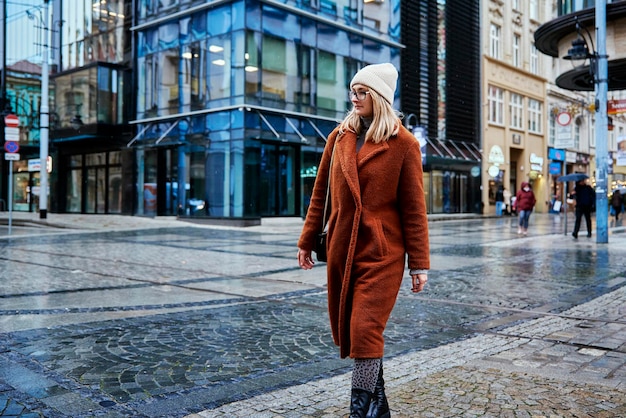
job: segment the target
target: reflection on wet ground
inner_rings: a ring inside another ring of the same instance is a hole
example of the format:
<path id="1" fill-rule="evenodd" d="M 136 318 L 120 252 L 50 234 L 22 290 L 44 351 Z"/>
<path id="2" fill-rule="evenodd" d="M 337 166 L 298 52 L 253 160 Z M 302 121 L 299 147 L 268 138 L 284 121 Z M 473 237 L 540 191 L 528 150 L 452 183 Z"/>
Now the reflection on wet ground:
<path id="1" fill-rule="evenodd" d="M 46 379 L 31 383 L 35 399 L 37 390 L 80 393 L 91 402 L 76 407 L 76 417 L 112 398 L 116 403 L 106 405 L 111 414 L 153 416 L 155 410 L 169 416 L 178 416 L 278 388 L 344 372 L 352 364 L 338 359 L 327 322 L 324 265 L 319 265 L 310 272 L 299 270 L 294 259 L 299 228 L 276 233 L 251 229 L 226 230 L 182 227 L 139 231 L 51 235 L 0 240 L 0 286 L 0 367 L 8 361 L 15 365 L 0 373 L 0 381 L 18 366 Z M 561 234 L 564 226 L 548 216 L 534 216 L 528 238 L 516 235 L 516 220 L 511 218 L 431 223 L 433 265 L 427 291 L 417 297 L 404 285 L 386 332 L 387 357 L 433 347 L 550 312 L 556 313 L 608 292 L 623 283 L 615 278 L 626 275 L 626 250 L 607 245 L 588 251 L 593 241 L 574 241 Z"/>

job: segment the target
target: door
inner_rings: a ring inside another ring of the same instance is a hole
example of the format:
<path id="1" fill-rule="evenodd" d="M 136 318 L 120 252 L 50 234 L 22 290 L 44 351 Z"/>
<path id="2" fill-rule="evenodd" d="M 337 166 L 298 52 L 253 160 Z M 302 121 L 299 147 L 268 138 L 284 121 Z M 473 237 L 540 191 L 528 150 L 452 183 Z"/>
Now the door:
<path id="1" fill-rule="evenodd" d="M 260 149 L 260 216 L 295 216 L 300 214 L 300 201 L 296 198 L 299 194 L 299 163 L 296 157 L 299 151 L 298 147 L 286 144 L 262 143 Z"/>

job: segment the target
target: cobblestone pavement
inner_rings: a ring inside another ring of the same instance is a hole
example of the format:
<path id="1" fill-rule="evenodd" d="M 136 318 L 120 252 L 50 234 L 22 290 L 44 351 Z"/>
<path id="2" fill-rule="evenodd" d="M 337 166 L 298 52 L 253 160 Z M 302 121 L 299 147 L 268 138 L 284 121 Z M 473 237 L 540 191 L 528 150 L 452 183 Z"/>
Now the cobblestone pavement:
<path id="1" fill-rule="evenodd" d="M 298 219 L 268 219 L 261 226 L 237 228 L 190 224 L 173 219 L 50 214 L 47 222 L 32 220 L 32 214 L 19 214 L 11 236 L 0 240 L 0 416 L 39 417 L 342 417 L 347 413 L 351 361 L 338 359 L 327 326 L 324 265 L 305 273 L 295 266 L 295 244 L 302 222 Z M 533 215 L 529 238 L 516 236 L 515 220 L 475 218 L 430 222 L 433 266 L 428 289 L 416 297 L 404 286 L 386 332 L 385 374 L 393 417 L 493 416 L 530 417 L 626 417 L 626 233 L 621 225 L 612 225 L 609 245 L 582 239 L 575 241 L 563 235 L 563 219 L 550 215 Z"/>

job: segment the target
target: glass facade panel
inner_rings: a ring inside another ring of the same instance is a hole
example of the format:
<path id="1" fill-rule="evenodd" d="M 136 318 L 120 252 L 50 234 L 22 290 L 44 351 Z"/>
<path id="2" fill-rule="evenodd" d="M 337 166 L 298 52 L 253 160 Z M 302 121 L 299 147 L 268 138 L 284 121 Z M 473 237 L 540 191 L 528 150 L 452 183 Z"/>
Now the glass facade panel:
<path id="1" fill-rule="evenodd" d="M 63 40 L 61 47 L 62 67 L 64 71 L 79 67 L 95 62 L 123 63 L 125 52 L 129 51 L 130 43 L 125 40 L 126 32 L 124 27 L 125 11 L 125 0 L 109 0 L 105 2 L 86 0 L 73 1 L 66 7 L 61 7 L 61 17 L 63 24 L 61 28 Z M 147 7 L 140 7 L 140 11 L 145 11 Z"/>
<path id="2" fill-rule="evenodd" d="M 80 169 L 73 169 L 68 171 L 67 174 L 66 185 L 67 189 L 66 202 L 66 212 L 71 213 L 81 213 L 82 191 L 82 163 Z"/>
<path id="3" fill-rule="evenodd" d="M 124 80 L 125 76 L 121 70 L 102 66 L 95 66 L 86 69 L 58 76 L 54 78 L 56 103 L 50 108 L 55 110 L 51 117 L 51 126 L 56 129 L 63 128 L 75 128 L 75 121 L 79 116 L 81 122 L 86 125 L 93 124 L 121 124 L 127 121 L 123 100 L 123 95 L 118 93 L 123 90 L 125 85 Z"/>
<path id="4" fill-rule="evenodd" d="M 281 37 L 287 39 L 301 39 L 301 34 L 299 22 L 299 17 L 284 10 L 264 5 L 263 10 L 263 16 L 262 29 L 263 33 Z"/>
<path id="5" fill-rule="evenodd" d="M 227 34 L 232 31 L 232 16 L 231 5 L 220 7 L 211 10 L 207 13 L 208 21 L 208 26 L 207 28 L 209 37 L 217 36 Z"/>
<path id="6" fill-rule="evenodd" d="M 286 98 L 287 78 L 287 42 L 284 40 L 264 35 L 261 62 L 263 66 L 261 76 L 262 105 L 280 106 L 280 103 L 284 103 Z M 290 62 L 294 63 L 294 59 Z"/>

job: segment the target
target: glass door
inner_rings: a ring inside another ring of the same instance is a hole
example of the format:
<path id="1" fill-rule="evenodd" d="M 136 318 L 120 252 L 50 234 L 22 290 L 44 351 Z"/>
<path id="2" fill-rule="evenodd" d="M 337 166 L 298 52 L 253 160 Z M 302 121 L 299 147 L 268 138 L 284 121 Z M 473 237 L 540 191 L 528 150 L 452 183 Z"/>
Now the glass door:
<path id="1" fill-rule="evenodd" d="M 105 213 L 106 193 L 106 172 L 105 168 L 87 168 L 87 190 L 86 209 L 86 213 L 96 214 L 97 213 Z"/>
<path id="2" fill-rule="evenodd" d="M 295 216 L 299 214 L 300 208 L 300 202 L 296 197 L 299 193 L 298 163 L 296 157 L 298 151 L 297 147 L 289 145 L 269 143 L 262 143 L 260 150 L 260 189 L 261 193 L 260 206 L 260 216 Z"/>

